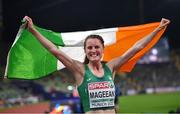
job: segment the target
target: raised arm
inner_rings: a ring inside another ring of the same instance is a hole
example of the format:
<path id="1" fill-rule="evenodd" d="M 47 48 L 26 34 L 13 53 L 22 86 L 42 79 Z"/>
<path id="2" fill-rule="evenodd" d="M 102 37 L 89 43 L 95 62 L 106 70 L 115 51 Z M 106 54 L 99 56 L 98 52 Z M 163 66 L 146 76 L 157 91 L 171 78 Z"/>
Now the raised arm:
<path id="1" fill-rule="evenodd" d="M 137 53 L 144 48 L 145 48 L 148 43 L 156 36 L 159 31 L 167 26 L 167 25 L 171 22 L 167 19 L 162 18 L 162 19 L 159 26 L 148 35 L 143 38 L 137 42 L 128 50 L 127 49 L 127 53 L 126 51 L 122 56 L 115 58 L 107 63 L 109 67 L 110 67 L 112 71 L 116 71 L 117 70 L 126 62 L 131 58 Z"/>
<path id="2" fill-rule="evenodd" d="M 79 74 L 80 75 L 82 75 L 83 71 L 83 64 L 75 60 L 74 60 L 67 55 L 56 47 L 54 44 L 47 39 L 40 33 L 34 28 L 32 19 L 30 17 L 26 16 L 25 15 L 24 19 L 26 22 L 27 29 L 35 36 L 46 49 L 50 52 L 59 60 L 63 63 L 66 67 L 67 68 L 71 71 L 76 74 L 78 74 L 78 76 L 74 77 L 77 78 L 78 78 Z"/>

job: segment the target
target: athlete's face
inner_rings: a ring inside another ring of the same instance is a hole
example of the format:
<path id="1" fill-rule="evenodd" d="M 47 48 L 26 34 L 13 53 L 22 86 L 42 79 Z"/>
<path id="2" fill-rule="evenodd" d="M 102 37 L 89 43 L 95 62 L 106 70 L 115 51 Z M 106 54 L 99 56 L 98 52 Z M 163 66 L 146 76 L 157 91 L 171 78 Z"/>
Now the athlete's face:
<path id="1" fill-rule="evenodd" d="M 98 62 L 101 60 L 103 53 L 103 49 L 104 51 L 103 46 L 100 40 L 95 38 L 90 38 L 86 41 L 86 45 L 85 50 L 86 55 L 90 62 Z"/>

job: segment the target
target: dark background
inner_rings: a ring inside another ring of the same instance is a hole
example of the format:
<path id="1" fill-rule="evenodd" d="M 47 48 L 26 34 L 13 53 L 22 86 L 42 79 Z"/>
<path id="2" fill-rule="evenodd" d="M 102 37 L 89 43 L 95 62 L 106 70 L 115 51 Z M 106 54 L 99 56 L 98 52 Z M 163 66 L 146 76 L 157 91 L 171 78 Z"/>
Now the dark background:
<path id="1" fill-rule="evenodd" d="M 21 23 L 21 19 L 26 15 L 31 16 L 35 24 L 39 26 L 44 28 L 49 29 L 60 32 L 65 32 L 74 31 L 95 29 L 111 27 L 123 26 L 134 25 L 152 22 L 159 21 L 164 17 L 170 19 L 171 23 L 168 28 L 165 34 L 168 38 L 169 44 L 171 50 L 179 50 L 180 46 L 179 47 L 180 35 L 178 32 L 178 25 L 180 25 L 180 0 L 3 0 L 2 3 L 3 27 L 2 43 L 3 52 L 2 53 L 3 57 L 1 57 L 6 59 L 7 53 L 15 38 L 17 32 Z M 4 64 L 6 60 L 2 58 Z"/>

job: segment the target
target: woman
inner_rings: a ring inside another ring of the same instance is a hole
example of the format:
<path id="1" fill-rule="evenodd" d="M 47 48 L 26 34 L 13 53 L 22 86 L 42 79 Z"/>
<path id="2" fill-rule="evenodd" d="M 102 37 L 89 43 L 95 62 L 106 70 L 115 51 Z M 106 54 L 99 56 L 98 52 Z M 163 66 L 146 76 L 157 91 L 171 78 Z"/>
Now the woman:
<path id="1" fill-rule="evenodd" d="M 48 50 L 59 60 L 73 73 L 75 77 L 76 85 L 78 86 L 78 90 L 83 106 L 85 113 L 89 114 L 94 113 L 115 113 L 114 103 L 115 95 L 115 89 L 113 80 L 115 75 L 115 72 L 126 62 L 134 55 L 145 47 L 161 29 L 167 26 L 170 22 L 169 20 L 163 18 L 161 21 L 160 25 L 148 35 L 141 40 L 136 43 L 125 53 L 121 56 L 113 59 L 110 61 L 106 63 L 102 63 L 101 60 L 103 55 L 104 47 L 104 42 L 102 37 L 98 35 L 89 35 L 85 40 L 84 45 L 84 49 L 86 56 L 86 60 L 84 63 L 74 60 L 67 55 L 63 52 L 56 48 L 56 46 L 45 38 L 33 27 L 33 23 L 31 18 L 25 15 L 24 19 L 26 20 L 27 24 L 27 28 L 41 43 Z"/>

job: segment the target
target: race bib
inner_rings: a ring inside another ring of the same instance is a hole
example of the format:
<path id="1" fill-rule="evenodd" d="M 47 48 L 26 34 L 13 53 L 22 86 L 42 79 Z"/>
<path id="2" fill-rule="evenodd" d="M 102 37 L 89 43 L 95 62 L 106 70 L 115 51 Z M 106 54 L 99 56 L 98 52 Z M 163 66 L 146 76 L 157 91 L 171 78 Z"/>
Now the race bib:
<path id="1" fill-rule="evenodd" d="M 90 83 L 88 84 L 89 98 L 90 104 L 90 108 L 95 108 L 106 107 L 110 107 L 114 106 L 115 91 L 114 84 L 110 82 L 106 81 L 102 82 L 96 82 Z"/>

